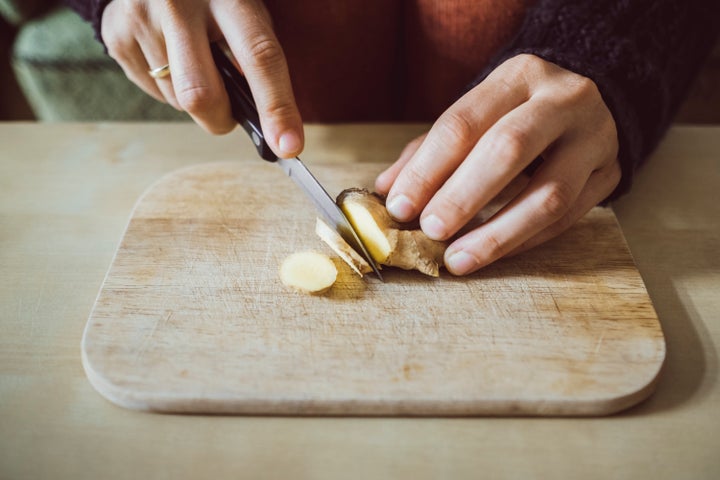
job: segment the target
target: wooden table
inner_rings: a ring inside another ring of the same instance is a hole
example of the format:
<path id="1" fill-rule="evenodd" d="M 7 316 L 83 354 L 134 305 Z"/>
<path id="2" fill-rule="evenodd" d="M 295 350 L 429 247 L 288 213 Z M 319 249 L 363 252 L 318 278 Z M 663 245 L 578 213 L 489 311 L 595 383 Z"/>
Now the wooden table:
<path id="1" fill-rule="evenodd" d="M 79 341 L 89 313 L 137 197 L 162 174 L 186 165 L 236 158 L 239 151 L 249 155 L 251 146 L 241 134 L 212 138 L 190 124 L 4 124 L 0 126 L 0 478 L 382 478 L 718 478 L 720 471 L 720 390 L 717 346 L 720 342 L 720 204 L 715 200 L 720 189 L 720 127 L 675 127 L 637 179 L 633 192 L 614 206 L 667 336 L 667 363 L 655 395 L 641 405 L 614 417 L 585 419 L 511 418 L 471 418 L 467 419 L 215 417 L 160 415 L 124 410 L 103 399 L 88 382 L 81 367 Z M 423 130 L 423 125 L 404 126 L 314 126 L 307 128 L 307 150 L 303 158 L 309 162 L 392 161 L 407 140 Z"/>

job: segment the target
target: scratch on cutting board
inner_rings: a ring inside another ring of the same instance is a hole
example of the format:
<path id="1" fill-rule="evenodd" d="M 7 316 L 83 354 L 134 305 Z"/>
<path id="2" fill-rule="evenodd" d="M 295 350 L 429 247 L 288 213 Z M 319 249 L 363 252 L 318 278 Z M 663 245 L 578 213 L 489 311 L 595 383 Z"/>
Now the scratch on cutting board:
<path id="1" fill-rule="evenodd" d="M 595 347 L 594 354 L 596 354 L 597 355 L 600 350 L 602 344 L 605 336 L 605 331 L 604 328 L 597 342 Z"/>
<path id="2" fill-rule="evenodd" d="M 135 363 L 138 363 L 143 355 L 148 349 L 150 343 L 152 339 L 155 335 L 159 327 L 165 325 L 169 322 L 173 315 L 173 311 L 168 311 L 167 315 L 163 319 L 159 321 L 155 321 L 153 326 L 150 332 L 146 335 L 137 351 L 134 359 Z"/>
<path id="3" fill-rule="evenodd" d="M 553 301 L 555 309 L 560 316 L 562 316 L 562 312 L 555 296 L 551 294 L 551 297 Z"/>

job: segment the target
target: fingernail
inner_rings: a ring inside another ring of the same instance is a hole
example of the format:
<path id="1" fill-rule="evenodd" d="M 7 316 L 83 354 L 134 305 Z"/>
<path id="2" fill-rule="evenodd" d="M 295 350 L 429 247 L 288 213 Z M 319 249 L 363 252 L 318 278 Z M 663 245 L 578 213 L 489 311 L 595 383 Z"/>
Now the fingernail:
<path id="1" fill-rule="evenodd" d="M 445 238 L 447 231 L 446 225 L 440 218 L 433 214 L 432 214 L 420 220 L 422 230 L 426 235 L 432 239 L 437 240 L 441 240 Z"/>
<path id="2" fill-rule="evenodd" d="M 447 269 L 452 273 L 456 275 L 464 275 L 476 269 L 479 263 L 474 256 L 464 251 L 460 250 L 451 254 L 447 259 L 446 264 Z"/>
<path id="3" fill-rule="evenodd" d="M 413 218 L 414 208 L 413 204 L 404 194 L 400 194 L 393 197 L 386 202 L 386 207 L 391 216 L 400 221 L 408 221 Z"/>
<path id="4" fill-rule="evenodd" d="M 295 132 L 289 131 L 281 135 L 278 142 L 279 148 L 282 154 L 289 156 L 293 156 L 300 150 L 301 146 L 301 142 L 299 136 Z"/>

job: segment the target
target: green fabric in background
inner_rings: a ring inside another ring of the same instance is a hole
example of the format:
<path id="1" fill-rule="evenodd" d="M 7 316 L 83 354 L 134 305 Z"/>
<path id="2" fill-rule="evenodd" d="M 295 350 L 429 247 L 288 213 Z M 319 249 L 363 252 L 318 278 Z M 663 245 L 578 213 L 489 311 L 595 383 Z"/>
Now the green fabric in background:
<path id="1" fill-rule="evenodd" d="M 12 65 L 19 83 L 38 119 L 46 121 L 164 120 L 190 120 L 187 115 L 155 100 L 147 95 L 126 78 L 119 66 L 103 52 L 103 48 L 94 38 L 93 28 L 65 6 L 53 10 L 46 15 L 25 23 L 19 31 L 13 47 Z"/>

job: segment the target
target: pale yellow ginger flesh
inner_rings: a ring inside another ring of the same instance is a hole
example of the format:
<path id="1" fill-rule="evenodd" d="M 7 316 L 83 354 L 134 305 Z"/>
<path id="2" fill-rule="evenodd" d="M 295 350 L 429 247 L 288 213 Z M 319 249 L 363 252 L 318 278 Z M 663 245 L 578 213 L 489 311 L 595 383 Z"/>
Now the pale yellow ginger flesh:
<path id="1" fill-rule="evenodd" d="M 315 294 L 320 294 L 325 292 L 330 289 L 337 279 L 337 268 L 331 259 L 327 256 L 323 254 L 310 251 L 300 252 L 289 255 L 282 263 L 280 269 L 280 278 L 282 283 L 287 286 L 306 293 Z"/>
<path id="2" fill-rule="evenodd" d="M 361 277 L 366 273 L 372 272 L 372 268 L 362 256 L 358 253 L 343 239 L 341 235 L 329 226 L 321 219 L 317 217 L 316 224 L 316 234 L 343 260 Z"/>
<path id="3" fill-rule="evenodd" d="M 356 200 L 351 199 L 342 204 L 341 208 L 372 257 L 377 263 L 382 264 L 386 262 L 392 251 L 392 247 L 387 236 L 388 224 L 382 225 L 385 220 L 380 212 L 375 216 L 370 212 L 369 208 L 374 208 L 374 205 L 369 205 L 366 201 L 361 202 Z"/>
<path id="4" fill-rule="evenodd" d="M 362 189 L 347 189 L 338 196 L 337 203 L 350 222 L 370 254 L 377 263 L 409 270 L 417 270 L 425 274 L 435 277 L 439 276 L 439 268 L 443 266 L 443 258 L 447 243 L 428 238 L 416 224 L 401 224 L 392 219 L 385 207 L 384 200 L 379 196 Z"/>

